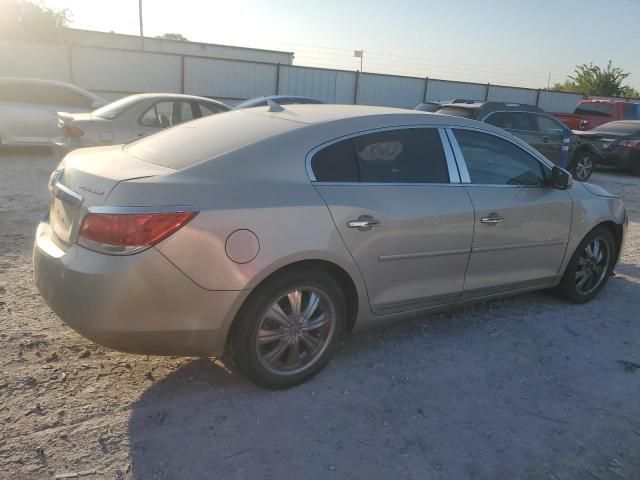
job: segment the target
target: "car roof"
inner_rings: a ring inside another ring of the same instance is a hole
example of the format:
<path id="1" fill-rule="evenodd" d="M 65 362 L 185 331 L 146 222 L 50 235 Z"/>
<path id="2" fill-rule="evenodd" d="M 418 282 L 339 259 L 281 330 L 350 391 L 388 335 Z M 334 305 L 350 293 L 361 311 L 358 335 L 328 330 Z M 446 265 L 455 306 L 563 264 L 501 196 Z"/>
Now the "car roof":
<path id="1" fill-rule="evenodd" d="M 101 98 L 93 93 L 86 90 L 76 85 L 70 83 L 52 80 L 35 78 L 19 77 L 0 77 L 0 83 L 6 82 L 27 83 L 31 84 L 48 85 L 56 86 L 70 89 L 82 92 L 85 94 L 87 94 L 96 100 L 102 100 Z"/>
<path id="2" fill-rule="evenodd" d="M 141 93 L 130 95 L 130 97 L 136 97 L 142 99 L 165 98 L 171 98 L 197 101 L 206 101 L 221 104 L 222 102 L 212 99 L 205 97 L 184 94 L 172 93 Z"/>

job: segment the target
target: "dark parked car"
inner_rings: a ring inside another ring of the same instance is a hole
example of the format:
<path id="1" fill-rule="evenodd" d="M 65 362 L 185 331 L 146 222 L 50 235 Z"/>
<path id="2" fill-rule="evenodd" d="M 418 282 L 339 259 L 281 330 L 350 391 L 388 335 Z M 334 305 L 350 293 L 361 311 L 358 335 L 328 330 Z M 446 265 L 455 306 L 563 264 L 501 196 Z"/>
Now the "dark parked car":
<path id="1" fill-rule="evenodd" d="M 443 105 L 436 113 L 440 114 L 453 115 L 478 120 L 502 128 L 520 138 L 543 154 L 554 163 L 568 169 L 578 181 L 586 181 L 592 174 L 594 162 L 598 160 L 599 155 L 598 150 L 587 141 L 582 139 L 564 125 L 557 119 L 536 106 L 498 102 L 475 102 Z"/>
<path id="2" fill-rule="evenodd" d="M 617 121 L 606 123 L 588 131 L 576 132 L 578 136 L 590 142 L 600 151 L 601 155 L 596 164 L 615 168 L 629 170 L 640 176 L 640 121 L 636 120 L 629 120 L 627 121 Z"/>
<path id="3" fill-rule="evenodd" d="M 299 104 L 322 104 L 325 102 L 309 97 L 296 96 L 278 95 L 274 95 L 272 96 L 263 96 L 247 100 L 235 106 L 235 109 L 239 109 L 250 108 L 268 105 L 268 100 L 272 100 L 280 105 Z"/>

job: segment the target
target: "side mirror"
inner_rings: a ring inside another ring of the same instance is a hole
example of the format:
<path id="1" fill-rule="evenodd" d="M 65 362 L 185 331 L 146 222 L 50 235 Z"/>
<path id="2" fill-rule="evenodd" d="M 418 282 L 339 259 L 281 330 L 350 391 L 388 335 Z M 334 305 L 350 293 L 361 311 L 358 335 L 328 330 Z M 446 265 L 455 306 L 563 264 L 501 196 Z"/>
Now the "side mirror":
<path id="1" fill-rule="evenodd" d="M 551 175 L 549 181 L 549 185 L 554 188 L 559 189 L 567 189 L 571 187 L 573 183 L 573 178 L 571 174 L 567 171 L 555 165 L 552 170 Z"/>

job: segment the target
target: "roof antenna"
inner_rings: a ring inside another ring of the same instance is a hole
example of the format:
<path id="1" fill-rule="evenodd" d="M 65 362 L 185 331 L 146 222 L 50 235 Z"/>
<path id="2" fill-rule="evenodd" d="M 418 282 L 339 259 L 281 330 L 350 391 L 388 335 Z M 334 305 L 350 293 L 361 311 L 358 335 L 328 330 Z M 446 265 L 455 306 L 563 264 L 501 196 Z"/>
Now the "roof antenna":
<path id="1" fill-rule="evenodd" d="M 268 111 L 271 112 L 280 112 L 285 110 L 284 108 L 275 101 L 273 99 L 267 98 L 267 103 L 269 107 Z"/>

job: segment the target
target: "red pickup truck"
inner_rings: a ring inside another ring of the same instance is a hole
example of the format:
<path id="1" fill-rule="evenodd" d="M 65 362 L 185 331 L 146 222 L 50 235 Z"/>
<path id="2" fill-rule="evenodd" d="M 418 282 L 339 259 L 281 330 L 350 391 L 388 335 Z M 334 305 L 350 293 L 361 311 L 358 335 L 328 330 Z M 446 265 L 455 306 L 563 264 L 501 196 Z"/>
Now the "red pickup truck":
<path id="1" fill-rule="evenodd" d="M 589 130 L 605 123 L 618 120 L 640 120 L 640 103 L 620 100 L 582 100 L 578 105 L 572 114 L 562 113 L 554 113 L 553 115 L 557 117 L 568 127 L 573 130 Z"/>

